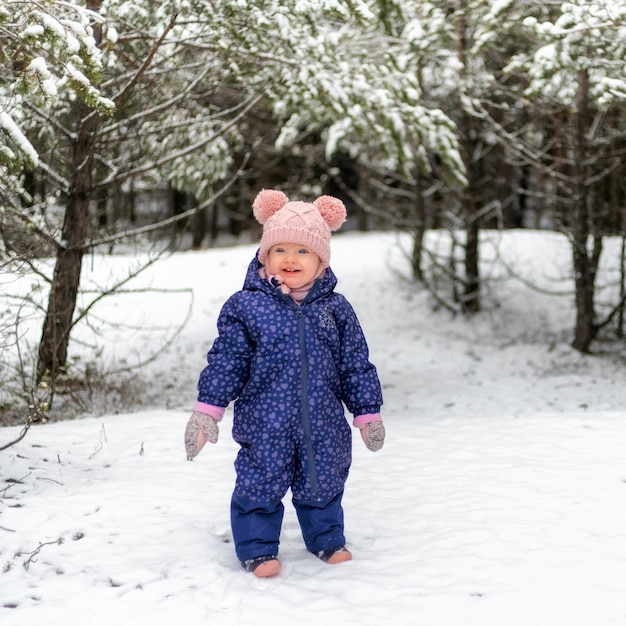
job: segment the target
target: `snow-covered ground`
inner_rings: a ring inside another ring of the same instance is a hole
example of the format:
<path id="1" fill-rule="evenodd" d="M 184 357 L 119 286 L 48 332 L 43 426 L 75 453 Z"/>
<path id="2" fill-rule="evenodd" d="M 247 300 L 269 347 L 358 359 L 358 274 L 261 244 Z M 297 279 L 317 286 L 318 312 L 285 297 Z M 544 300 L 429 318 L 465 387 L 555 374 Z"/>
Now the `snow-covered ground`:
<path id="1" fill-rule="evenodd" d="M 240 286 L 256 245 L 177 254 L 154 265 L 135 282 L 152 289 L 103 301 L 93 313 L 114 323 L 99 336 L 85 326 L 77 335 L 103 346 L 105 360 L 134 362 L 151 354 L 190 311 L 190 319 L 168 350 L 143 369 L 151 382 L 140 411 L 129 414 L 106 414 L 33 427 L 24 440 L 0 454 L 0 623 L 4 626 L 111 626 L 302 624 L 465 626 L 625 626 L 626 620 L 626 395 L 624 353 L 617 345 L 605 356 L 581 355 L 569 347 L 574 320 L 571 295 L 550 297 L 526 287 L 523 280 L 500 281 L 501 264 L 485 297 L 485 311 L 471 320 L 432 310 L 432 298 L 406 283 L 407 267 L 394 234 L 334 234 L 332 266 L 339 278 L 338 290 L 348 296 L 361 320 L 386 393 L 383 413 L 388 435 L 384 448 L 374 455 L 354 438 L 354 461 L 345 496 L 346 532 L 355 560 L 334 567 L 323 564 L 305 551 L 293 509 L 287 498 L 280 554 L 284 569 L 277 578 L 262 581 L 242 571 L 230 540 L 229 507 L 236 447 L 229 436 L 230 409 L 223 420 L 219 444 L 207 447 L 192 464 L 184 459 L 183 430 L 195 398 L 195 381 L 215 331 L 215 320 L 223 300 Z M 498 250 L 521 278 L 541 278 L 544 287 L 563 290 L 570 252 L 564 239 L 543 232 L 509 232 L 499 247 L 484 247 L 485 262 Z M 96 259 L 87 270 L 103 281 L 134 264 L 132 257 Z M 16 437 L 20 427 L 0 428 L 0 446 Z"/>

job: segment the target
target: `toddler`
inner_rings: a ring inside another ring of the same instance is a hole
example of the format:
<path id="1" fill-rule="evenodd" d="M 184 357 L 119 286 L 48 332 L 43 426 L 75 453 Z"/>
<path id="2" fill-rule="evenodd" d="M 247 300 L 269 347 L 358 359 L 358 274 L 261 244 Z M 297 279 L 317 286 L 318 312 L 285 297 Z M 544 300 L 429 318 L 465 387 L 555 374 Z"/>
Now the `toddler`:
<path id="1" fill-rule="evenodd" d="M 234 401 L 233 437 L 240 447 L 235 462 L 236 480 L 231 502 L 231 525 L 236 554 L 244 569 L 261 578 L 277 575 L 282 567 L 277 557 L 284 510 L 282 500 L 289 489 L 307 550 L 328 564 L 337 564 L 353 558 L 345 543 L 342 498 L 351 462 L 351 429 L 343 411 L 346 406 L 367 447 L 374 452 L 382 447 L 386 433 L 380 415 L 382 392 L 375 366 L 369 360 L 368 346 L 355 312 L 345 297 L 334 291 L 337 280 L 329 265 L 331 231 L 337 230 L 346 219 L 345 204 L 331 196 L 321 196 L 311 203 L 290 200 L 279 190 L 262 190 L 253 201 L 253 214 L 264 227 L 258 252 L 248 268 L 243 287 L 226 301 L 218 317 L 218 335 L 207 356 L 207 365 L 199 375 L 197 403 L 184 431 L 187 457 L 191 461 L 207 442 L 217 443 L 218 424 L 230 402 Z"/>

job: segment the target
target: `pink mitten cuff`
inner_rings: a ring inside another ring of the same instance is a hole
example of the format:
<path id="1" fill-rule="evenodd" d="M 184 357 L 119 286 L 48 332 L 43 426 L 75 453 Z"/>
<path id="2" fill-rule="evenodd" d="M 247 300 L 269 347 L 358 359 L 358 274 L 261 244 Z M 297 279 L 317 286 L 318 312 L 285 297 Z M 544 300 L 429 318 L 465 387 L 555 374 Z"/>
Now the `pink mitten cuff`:
<path id="1" fill-rule="evenodd" d="M 218 422 L 222 420 L 225 411 L 225 407 L 222 407 L 205 403 L 198 401 L 195 406 L 193 410 L 208 415 L 213 418 Z"/>
<path id="2" fill-rule="evenodd" d="M 380 413 L 376 413 L 374 414 L 366 414 L 360 415 L 354 418 L 353 423 L 354 426 L 359 428 L 370 422 L 381 422 L 382 420 Z"/>

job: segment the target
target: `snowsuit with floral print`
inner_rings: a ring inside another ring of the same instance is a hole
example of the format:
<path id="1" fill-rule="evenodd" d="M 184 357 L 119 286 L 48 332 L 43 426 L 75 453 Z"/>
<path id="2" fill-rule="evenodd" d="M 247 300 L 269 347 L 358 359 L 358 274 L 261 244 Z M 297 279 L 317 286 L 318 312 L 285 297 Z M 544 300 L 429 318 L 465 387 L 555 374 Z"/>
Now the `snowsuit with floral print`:
<path id="1" fill-rule="evenodd" d="M 198 382 L 198 402 L 225 407 L 234 400 L 233 437 L 240 447 L 235 463 L 236 481 L 231 508 L 231 519 L 236 550 L 240 561 L 277 552 L 283 509 L 281 500 L 290 488 L 307 548 L 313 552 L 344 543 L 341 498 L 351 463 L 352 432 L 344 413 L 344 404 L 353 416 L 378 413 L 382 402 L 381 387 L 375 367 L 370 363 L 368 346 L 354 310 L 344 296 L 334 291 L 337 281 L 330 267 L 314 284 L 304 301 L 300 305 L 259 274 L 259 263 L 255 257 L 249 266 L 243 288 L 225 302 L 218 319 L 218 336 L 209 352 Z"/>

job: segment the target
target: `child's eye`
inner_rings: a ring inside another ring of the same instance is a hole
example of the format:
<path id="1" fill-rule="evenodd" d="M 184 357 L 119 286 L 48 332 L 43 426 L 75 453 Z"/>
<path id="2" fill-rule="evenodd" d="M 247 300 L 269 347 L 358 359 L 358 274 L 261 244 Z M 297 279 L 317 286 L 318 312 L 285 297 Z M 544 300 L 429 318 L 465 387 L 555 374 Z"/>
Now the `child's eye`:
<path id="1" fill-rule="evenodd" d="M 309 253 L 308 249 L 304 248 L 302 248 L 298 250 L 299 255 L 300 254 L 307 254 Z"/>

